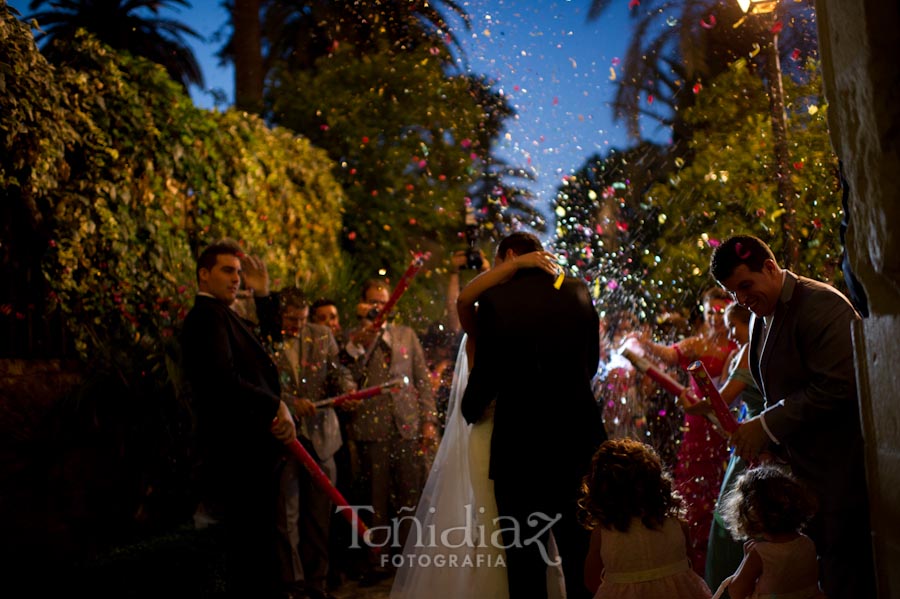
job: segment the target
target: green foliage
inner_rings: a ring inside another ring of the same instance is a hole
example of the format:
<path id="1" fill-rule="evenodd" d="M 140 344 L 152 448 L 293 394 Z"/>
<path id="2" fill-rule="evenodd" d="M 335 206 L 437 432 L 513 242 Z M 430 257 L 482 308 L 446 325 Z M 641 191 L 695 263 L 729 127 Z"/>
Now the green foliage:
<path id="1" fill-rule="evenodd" d="M 327 278 L 339 252 L 337 238 L 343 193 L 330 173 L 330 162 L 324 153 L 284 129 L 270 129 L 258 118 L 235 112 L 220 114 L 197 109 L 160 66 L 113 52 L 82 33 L 65 52 L 66 62 L 54 69 L 41 58 L 26 27 L 4 14 L 0 32 L 0 45 L 6 53 L 0 102 L 3 111 L 0 143 L 13 158 L 0 162 L 0 190 L 27 206 L 32 221 L 45 223 L 42 266 L 53 298 L 68 318 L 77 351 L 94 368 L 114 368 L 125 382 L 142 376 L 164 385 L 174 356 L 168 342 L 191 302 L 194 285 L 194 254 L 206 243 L 225 235 L 239 239 L 250 252 L 265 257 L 277 286 L 310 276 Z"/>
<path id="2" fill-rule="evenodd" d="M 649 275 L 644 283 L 657 299 L 665 300 L 688 295 L 713 283 L 708 274 L 710 247 L 735 233 L 755 234 L 770 243 L 776 256 L 783 255 L 782 208 L 779 203 L 770 117 L 765 89 L 758 76 L 739 65 L 708 84 L 684 117 L 694 132 L 691 161 L 670 175 L 668 182 L 655 185 L 649 191 L 645 201 L 661 227 L 661 236 L 649 247 L 643 264 Z M 828 139 L 824 102 L 815 65 L 810 64 L 804 82 L 784 81 L 788 105 L 788 137 L 791 177 L 795 191 L 796 230 L 791 233 L 800 244 L 800 262 L 794 268 L 804 275 L 832 280 L 840 253 L 836 232 L 841 216 L 840 199 L 835 160 Z"/>
<path id="3" fill-rule="evenodd" d="M 640 264 L 644 245 L 658 235 L 658 228 L 644 218 L 643 194 L 665 171 L 669 162 L 665 148 L 648 142 L 624 151 L 613 150 L 604 158 L 593 156 L 574 174 L 566 178 L 556 196 L 557 232 L 556 250 L 566 261 L 571 271 L 591 283 L 594 299 L 601 300 L 600 309 L 623 307 L 634 309 L 647 304 L 641 301 L 642 285 Z"/>
<path id="4" fill-rule="evenodd" d="M 457 235 L 462 229 L 465 198 L 479 171 L 479 140 L 472 135 L 483 126 L 484 113 L 472 94 L 466 77 L 446 77 L 440 58 L 423 49 L 400 54 L 386 52 L 361 57 L 345 44 L 340 50 L 317 61 L 315 71 L 278 70 L 268 94 L 274 121 L 308 136 L 314 144 L 325 149 L 338 166 L 335 174 L 348 194 L 341 241 L 355 268 L 357 281 L 374 275 L 385 270 L 395 281 L 408 264 L 411 252 L 429 250 L 436 253 L 458 243 Z"/>
<path id="5" fill-rule="evenodd" d="M 680 117 L 692 134 L 687 157 L 666 157 L 662 149 L 646 144 L 601 158 L 592 158 L 560 188 L 557 200 L 559 251 L 567 256 L 570 267 L 593 280 L 595 297 L 603 300 L 603 306 L 655 311 L 693 305 L 700 291 L 714 283 L 708 274 L 709 252 L 717 242 L 737 233 L 754 234 L 769 242 L 777 256 L 782 254 L 783 239 L 768 102 L 762 80 L 741 62 L 703 87 L 692 106 Z M 795 236 L 800 246 L 800 263 L 794 268 L 804 275 L 832 281 L 840 254 L 836 232 L 841 215 L 836 163 L 828 138 L 825 106 L 816 65 L 810 63 L 800 78 L 784 81 L 788 105 L 788 137 L 792 180 L 795 191 Z"/>

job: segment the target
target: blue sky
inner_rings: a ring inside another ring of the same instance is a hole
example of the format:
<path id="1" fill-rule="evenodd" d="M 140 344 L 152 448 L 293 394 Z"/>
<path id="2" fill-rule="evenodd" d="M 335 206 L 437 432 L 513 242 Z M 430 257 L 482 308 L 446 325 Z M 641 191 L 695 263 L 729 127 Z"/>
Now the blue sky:
<path id="1" fill-rule="evenodd" d="M 487 75 L 495 81 L 517 113 L 517 119 L 508 121 L 507 131 L 500 141 L 499 155 L 512 164 L 531 167 L 538 178 L 532 188 L 545 212 L 563 176 L 580 167 L 586 158 L 595 153 L 605 154 L 611 147 L 625 147 L 628 143 L 624 127 L 612 121 L 610 103 L 616 90 L 612 77 L 621 75 L 620 61 L 624 56 L 631 30 L 628 14 L 629 0 L 617 0 L 599 21 L 587 21 L 590 0 L 471 0 L 460 2 L 471 18 L 471 31 L 457 30 L 472 72 Z M 194 0 L 191 8 L 167 15 L 182 21 L 197 31 L 203 39 L 190 42 L 203 70 L 207 89 L 222 90 L 230 103 L 233 99 L 233 69 L 221 66 L 214 54 L 222 42 L 213 41 L 215 32 L 223 28 L 228 16 L 218 0 Z M 193 87 L 191 94 L 196 104 L 203 107 L 213 107 L 213 97 L 208 91 Z M 664 142 L 669 134 L 664 131 L 646 131 L 647 135 Z M 27 1 L 9 2 L 27 15 Z"/>

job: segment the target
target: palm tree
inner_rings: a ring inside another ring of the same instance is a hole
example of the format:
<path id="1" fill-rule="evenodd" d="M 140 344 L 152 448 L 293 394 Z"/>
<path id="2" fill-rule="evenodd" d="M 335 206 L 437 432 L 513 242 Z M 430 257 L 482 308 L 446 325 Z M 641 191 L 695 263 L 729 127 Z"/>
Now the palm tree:
<path id="1" fill-rule="evenodd" d="M 194 30 L 175 20 L 158 17 L 161 8 L 177 9 L 191 6 L 186 0 L 33 0 L 28 7 L 33 13 L 28 17 L 37 21 L 41 28 L 37 38 L 45 54 L 51 59 L 63 58 L 57 49 L 58 43 L 73 40 L 78 29 L 85 29 L 106 45 L 145 58 L 163 66 L 172 78 L 186 89 L 189 84 L 203 85 L 203 76 L 195 57 L 185 41 L 185 36 L 196 38 L 200 37 Z"/>
<path id="2" fill-rule="evenodd" d="M 386 51 L 406 51 L 425 45 L 435 48 L 450 65 L 453 48 L 459 55 L 461 47 L 448 19 L 437 5 L 454 14 L 468 28 L 468 14 L 455 0 L 432 2 L 425 0 L 375 0 L 362 2 L 350 0 L 227 0 L 224 4 L 231 16 L 232 34 L 218 53 L 223 62 L 233 61 L 235 65 L 236 97 L 238 107 L 258 112 L 267 74 L 279 63 L 291 70 L 308 70 L 313 68 L 316 60 L 333 52 L 341 45 L 352 47 L 361 55 Z"/>
<path id="3" fill-rule="evenodd" d="M 642 115 L 672 129 L 675 143 L 689 135 L 678 115 L 693 103 L 694 95 L 700 90 L 702 83 L 725 71 L 732 62 L 742 57 L 756 55 L 758 48 L 754 49 L 758 33 L 748 26 L 735 26 L 743 17 L 735 0 L 644 0 L 631 8 L 631 16 L 636 22 L 623 65 L 619 85 L 613 105 L 615 117 L 627 121 L 630 136 L 640 139 L 639 121 Z M 791 24 L 783 31 L 781 47 L 783 54 L 792 54 L 792 63 L 801 66 L 806 60 L 798 60 L 816 53 L 814 24 L 809 0 L 801 2 L 781 3 L 782 21 Z M 612 0 L 591 0 L 588 19 L 599 19 L 612 4 Z"/>

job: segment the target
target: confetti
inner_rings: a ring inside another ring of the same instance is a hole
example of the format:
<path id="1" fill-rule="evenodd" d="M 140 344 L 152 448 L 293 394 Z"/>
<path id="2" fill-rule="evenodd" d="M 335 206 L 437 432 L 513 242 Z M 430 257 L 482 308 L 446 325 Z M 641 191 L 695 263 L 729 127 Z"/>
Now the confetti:
<path id="1" fill-rule="evenodd" d="M 700 93 L 702 89 L 702 84 L 698 82 L 699 83 L 694 84 L 692 90 L 695 95 Z"/>
<path id="2" fill-rule="evenodd" d="M 794 61 L 800 60 L 799 59 L 801 55 L 801 52 L 799 48 L 795 48 L 792 52 L 791 55 L 791 59 Z"/>
<path id="3" fill-rule="evenodd" d="M 670 27 L 674 27 L 678 24 L 678 20 L 677 18 L 673 16 L 669 16 L 666 20 L 666 24 Z"/>
<path id="4" fill-rule="evenodd" d="M 616 79 L 616 73 L 614 67 L 610 67 L 609 72 L 610 73 L 609 78 L 610 81 L 615 81 Z"/>
<path id="5" fill-rule="evenodd" d="M 640 0 L 630 0 L 628 5 L 628 9 L 631 10 L 640 5 Z"/>
<path id="6" fill-rule="evenodd" d="M 714 28 L 717 22 L 715 16 L 710 13 L 708 21 L 701 19 L 700 22 L 701 27 L 708 30 Z"/>
<path id="7" fill-rule="evenodd" d="M 808 114 L 813 115 L 814 115 L 818 112 L 819 108 L 815 105 L 810 105 L 808 108 Z"/>
<path id="8" fill-rule="evenodd" d="M 772 26 L 771 31 L 772 34 L 780 34 L 783 28 L 783 24 L 780 20 Z"/>
<path id="9" fill-rule="evenodd" d="M 760 52 L 761 48 L 759 44 L 757 43 L 753 43 L 751 51 L 749 54 L 749 58 L 753 58 Z"/>

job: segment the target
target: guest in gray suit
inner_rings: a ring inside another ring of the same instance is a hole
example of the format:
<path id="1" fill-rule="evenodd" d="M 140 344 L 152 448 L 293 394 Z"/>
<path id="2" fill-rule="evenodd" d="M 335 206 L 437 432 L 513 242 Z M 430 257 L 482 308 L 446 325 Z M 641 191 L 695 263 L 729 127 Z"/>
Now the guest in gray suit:
<path id="1" fill-rule="evenodd" d="M 364 283 L 358 314 L 362 315 L 360 327 L 351 332 L 346 351 L 356 361 L 350 366 L 360 388 L 380 385 L 397 378 L 404 379 L 408 384 L 397 393 L 387 393 L 365 400 L 350 416 L 348 431 L 358 450 L 361 484 L 374 510 L 372 521 L 374 526 L 387 526 L 391 514 L 399 514 L 400 508 L 415 508 L 424 480 L 426 468 L 423 448 L 436 444 L 438 419 L 432 394 L 430 376 L 422 347 L 416 333 L 408 326 L 388 324 L 380 331 L 372 330 L 370 317 L 385 305 L 389 298 L 389 290 L 384 280 L 372 279 Z M 379 537 L 372 540 L 379 543 L 385 540 Z M 405 541 L 401 537 L 399 547 Z"/>
<path id="2" fill-rule="evenodd" d="M 286 460 L 281 473 L 278 506 L 279 554 L 282 578 L 287 592 L 314 599 L 327 597 L 326 580 L 328 570 L 329 534 L 332 505 L 326 494 L 313 483 L 309 475 L 298 460 Z M 280 341 L 275 342 L 275 361 L 278 368 L 285 402 L 291 407 L 294 398 L 315 401 L 354 390 L 356 386 L 348 370 L 340 365 L 338 346 L 329 328 L 308 322 L 310 308 L 308 300 L 299 290 L 291 289 L 280 293 L 281 321 Z M 298 435 L 312 446 L 319 465 L 334 485 L 336 481 L 335 453 L 343 442 L 336 413 L 333 407 L 321 407 L 314 415 L 297 419 Z"/>
<path id="3" fill-rule="evenodd" d="M 750 461 L 766 450 L 779 454 L 790 464 L 796 477 L 813 491 L 818 501 L 818 514 L 808 530 L 818 549 L 823 589 L 829 599 L 875 597 L 874 578 L 863 451 L 850 324 L 860 318 L 846 297 L 832 287 L 779 268 L 771 249 L 760 239 L 750 236 L 736 236 L 724 242 L 713 253 L 710 270 L 717 281 L 754 314 L 750 327 L 750 370 L 764 396 L 766 408 L 760 415 L 743 423 L 731 438 L 737 454 Z"/>

